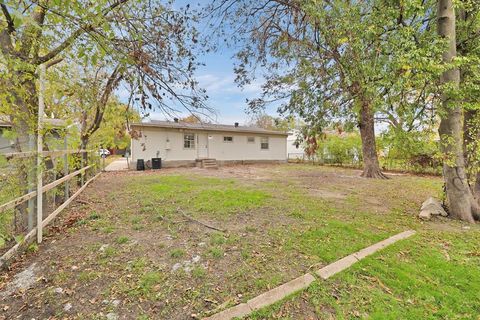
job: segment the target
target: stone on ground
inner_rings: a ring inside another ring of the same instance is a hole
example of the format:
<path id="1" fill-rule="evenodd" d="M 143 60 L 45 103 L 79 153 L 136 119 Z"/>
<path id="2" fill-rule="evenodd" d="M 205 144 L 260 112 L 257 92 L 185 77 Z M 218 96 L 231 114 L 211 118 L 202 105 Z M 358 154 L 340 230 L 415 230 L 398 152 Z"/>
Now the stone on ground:
<path id="1" fill-rule="evenodd" d="M 32 263 L 28 268 L 21 272 L 15 275 L 11 283 L 7 285 L 3 292 L 0 292 L 0 298 L 2 298 L 12 294 L 13 293 L 21 291 L 26 291 L 35 284 L 37 276 L 38 269 L 36 263 Z"/>
<path id="2" fill-rule="evenodd" d="M 432 216 L 444 216 L 444 217 L 448 216 L 447 212 L 444 209 L 441 203 L 436 199 L 432 197 L 430 197 L 422 204 L 421 209 L 419 214 L 419 218 L 426 220 L 430 220 Z"/>

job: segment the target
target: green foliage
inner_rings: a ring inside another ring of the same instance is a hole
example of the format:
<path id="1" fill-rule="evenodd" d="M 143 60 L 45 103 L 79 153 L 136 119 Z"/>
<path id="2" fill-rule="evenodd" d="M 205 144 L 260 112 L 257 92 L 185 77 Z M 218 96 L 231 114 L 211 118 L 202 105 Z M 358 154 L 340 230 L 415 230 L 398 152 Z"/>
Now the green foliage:
<path id="1" fill-rule="evenodd" d="M 127 120 L 129 123 L 141 121 L 139 113 L 134 110 L 129 109 L 128 106 L 119 103 L 116 99 L 112 99 L 112 101 L 107 104 L 102 123 L 99 128 L 92 137 L 90 143 L 94 146 L 106 148 L 124 149 L 130 146 L 130 136 L 127 130 Z"/>
<path id="2" fill-rule="evenodd" d="M 180 258 L 184 257 L 186 253 L 184 253 L 186 252 L 182 249 L 176 248 L 178 249 L 172 249 L 174 250 L 170 251 L 170 257 L 175 258 Z"/>
<path id="3" fill-rule="evenodd" d="M 361 165 L 362 161 L 362 146 L 360 137 L 358 133 L 345 133 L 341 135 L 333 134 L 327 134 L 324 139 L 320 140 L 318 143 L 318 150 L 317 154 L 321 161 L 328 164 L 351 165 Z"/>
<path id="4" fill-rule="evenodd" d="M 34 243 L 33 243 L 29 245 L 26 250 L 27 252 L 34 253 L 38 251 L 39 249 L 38 244 Z"/>
<path id="5" fill-rule="evenodd" d="M 255 127 L 262 128 L 269 130 L 275 130 L 287 132 L 288 131 L 295 128 L 296 124 L 296 120 L 293 116 L 289 116 L 285 118 L 275 117 L 269 115 L 264 113 L 254 114 L 250 122 L 251 125 Z"/>

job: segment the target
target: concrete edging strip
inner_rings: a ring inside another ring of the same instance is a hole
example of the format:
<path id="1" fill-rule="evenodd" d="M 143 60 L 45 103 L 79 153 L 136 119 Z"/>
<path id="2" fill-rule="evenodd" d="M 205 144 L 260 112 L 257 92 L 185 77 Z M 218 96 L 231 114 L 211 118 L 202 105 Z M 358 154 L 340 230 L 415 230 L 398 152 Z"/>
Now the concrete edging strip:
<path id="1" fill-rule="evenodd" d="M 312 274 L 308 273 L 281 285 L 243 303 L 227 309 L 204 319 L 205 320 L 229 320 L 237 317 L 240 318 L 245 316 L 254 311 L 273 304 L 300 290 L 307 288 L 316 279 Z M 355 263 L 376 252 L 400 240 L 405 239 L 417 233 L 411 229 L 407 231 L 402 232 L 347 256 L 320 269 L 314 272 L 323 279 L 327 279 L 332 276 L 346 269 Z"/>
<path id="2" fill-rule="evenodd" d="M 416 232 L 412 230 L 410 230 L 400 233 L 386 239 L 375 244 L 360 250 L 326 266 L 314 272 L 323 279 L 327 279 L 332 276 L 344 270 L 359 261 L 370 255 L 375 253 L 380 250 L 400 240 L 405 239 L 415 234 Z"/>

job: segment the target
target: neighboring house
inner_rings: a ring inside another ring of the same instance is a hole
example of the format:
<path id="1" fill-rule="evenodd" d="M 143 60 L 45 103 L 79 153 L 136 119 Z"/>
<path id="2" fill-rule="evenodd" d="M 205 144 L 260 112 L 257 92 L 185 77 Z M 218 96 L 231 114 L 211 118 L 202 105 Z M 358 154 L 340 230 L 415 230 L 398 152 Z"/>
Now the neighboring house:
<path id="1" fill-rule="evenodd" d="M 9 152 L 14 152 L 14 146 L 13 141 L 10 140 L 4 137 L 4 134 L 6 130 L 10 129 L 10 124 L 0 118 L 0 154 L 11 153 Z"/>
<path id="2" fill-rule="evenodd" d="M 301 133 L 298 129 L 294 129 L 288 132 L 287 143 L 287 158 L 290 159 L 305 159 L 305 155 L 304 148 L 302 144 L 303 143 L 299 143 L 298 138 Z"/>
<path id="3" fill-rule="evenodd" d="M 45 118 L 44 122 L 48 129 L 46 134 L 44 138 L 49 148 L 53 150 L 62 149 L 64 144 L 63 139 L 61 136 L 60 131 L 65 129 L 65 121 L 58 119 Z M 5 138 L 4 134 L 7 130 L 11 130 L 11 125 L 8 120 L 4 118 L 0 118 L 0 154 L 4 154 L 16 152 L 15 147 L 15 141 Z M 28 141 L 21 141 L 20 143 L 22 150 L 30 150 Z M 34 144 L 34 148 L 36 151 L 36 144 Z"/>
<path id="4" fill-rule="evenodd" d="M 131 165 L 135 167 L 138 159 L 142 159 L 146 162 L 154 158 L 162 158 L 162 165 L 167 167 L 184 166 L 193 166 L 204 164 L 207 159 L 215 159 L 218 164 L 235 163 L 274 162 L 286 162 L 286 142 L 287 134 L 283 132 L 273 131 L 257 128 L 234 125 L 200 124 L 196 124 L 173 121 L 153 121 L 146 123 L 131 124 L 132 137 L 131 146 Z"/>

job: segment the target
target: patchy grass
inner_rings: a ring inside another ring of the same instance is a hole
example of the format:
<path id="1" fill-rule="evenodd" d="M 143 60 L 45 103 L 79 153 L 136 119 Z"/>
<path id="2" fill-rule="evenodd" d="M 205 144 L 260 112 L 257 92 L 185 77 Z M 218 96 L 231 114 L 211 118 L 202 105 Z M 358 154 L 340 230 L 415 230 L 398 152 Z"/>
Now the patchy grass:
<path id="1" fill-rule="evenodd" d="M 124 244 L 128 242 L 129 240 L 130 239 L 126 236 L 119 236 L 121 237 L 117 237 L 116 242 L 118 244 Z"/>
<path id="2" fill-rule="evenodd" d="M 441 179 L 428 177 L 396 176 L 387 181 L 360 179 L 357 171 L 305 165 L 282 165 L 278 166 L 242 166 L 211 171 L 193 169 L 161 170 L 154 173 L 103 174 L 83 195 L 93 205 L 73 207 L 70 212 L 79 218 L 72 223 L 67 237 L 59 236 L 55 243 L 46 242 L 39 247 L 50 246 L 49 256 L 38 254 L 32 257 L 43 269 L 46 282 L 41 281 L 22 295 L 21 301 L 8 298 L 9 308 L 5 317 L 39 318 L 62 313 L 66 301 L 74 305 L 73 318 L 98 318 L 97 314 L 113 312 L 135 318 L 187 319 L 193 314 L 200 318 L 247 300 L 271 288 L 406 229 L 415 229 L 419 234 L 366 259 L 329 280 L 315 283 L 307 290 L 252 315 L 250 319 L 349 319 L 353 318 L 400 319 L 474 319 L 479 312 L 479 258 L 480 228 L 446 220 L 424 223 L 415 218 L 420 205 L 428 196 L 441 195 Z M 48 298 L 41 293 L 51 291 L 52 284 L 77 290 L 58 300 L 53 292 Z M 117 309 L 98 303 L 78 303 L 97 296 L 107 300 L 117 299 L 123 301 Z M 24 305 L 46 306 L 23 309 L 20 314 L 13 313 Z M 215 231 L 202 225 L 198 221 L 227 231 Z M 180 211 L 199 221 L 187 219 Z"/>
<path id="3" fill-rule="evenodd" d="M 181 258 L 185 256 L 185 251 L 182 249 L 175 249 L 170 252 L 170 257 L 173 258 Z"/>
<path id="4" fill-rule="evenodd" d="M 163 198 L 171 199 L 173 203 L 180 207 L 186 207 L 191 211 L 220 217 L 253 209 L 262 206 L 271 195 L 261 190 L 252 190 L 249 188 L 239 186 L 234 180 L 199 177 L 169 176 L 161 178 L 161 183 L 152 184 L 151 189 L 155 198 Z"/>

